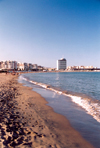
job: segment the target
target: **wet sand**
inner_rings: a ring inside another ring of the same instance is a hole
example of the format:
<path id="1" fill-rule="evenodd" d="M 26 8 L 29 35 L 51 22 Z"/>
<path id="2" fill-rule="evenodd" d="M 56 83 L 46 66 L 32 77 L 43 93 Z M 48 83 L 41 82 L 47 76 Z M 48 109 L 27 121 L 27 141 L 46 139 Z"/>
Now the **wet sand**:
<path id="1" fill-rule="evenodd" d="M 46 105 L 47 103 L 44 98 L 35 92 L 31 90 L 31 88 L 23 86 L 22 84 L 18 83 L 17 78 L 19 76 L 13 76 L 9 74 L 8 75 L 2 74 L 0 74 L 0 127 L 0 148 L 30 148 L 28 147 L 35 148 L 92 148 L 93 146 L 83 139 L 79 133 L 71 127 L 71 126 L 68 120 L 63 116 L 54 112 L 52 108 Z"/>

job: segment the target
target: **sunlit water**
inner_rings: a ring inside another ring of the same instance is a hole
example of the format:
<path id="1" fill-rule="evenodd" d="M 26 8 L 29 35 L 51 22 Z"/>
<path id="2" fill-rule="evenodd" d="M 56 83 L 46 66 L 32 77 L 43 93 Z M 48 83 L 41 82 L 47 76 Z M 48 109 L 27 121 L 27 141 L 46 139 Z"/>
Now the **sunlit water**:
<path id="1" fill-rule="evenodd" d="M 33 90 L 39 93 L 49 102 L 48 105 L 52 107 L 53 107 L 54 111 L 63 115 L 67 117 L 69 120 L 72 126 L 79 131 L 84 138 L 92 143 L 95 147 L 99 148 L 100 146 L 100 73 L 98 72 L 75 72 L 71 73 L 32 73 L 24 74 L 19 77 L 19 81 L 30 87 L 33 87 Z"/>

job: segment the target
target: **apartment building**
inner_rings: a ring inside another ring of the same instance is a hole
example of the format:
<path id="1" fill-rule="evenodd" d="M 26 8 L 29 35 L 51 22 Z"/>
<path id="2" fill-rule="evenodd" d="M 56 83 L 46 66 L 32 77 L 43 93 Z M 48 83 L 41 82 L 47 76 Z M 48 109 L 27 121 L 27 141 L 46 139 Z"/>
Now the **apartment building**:
<path id="1" fill-rule="evenodd" d="M 27 71 L 29 70 L 29 64 L 28 63 L 24 63 L 24 70 Z"/>
<path id="2" fill-rule="evenodd" d="M 37 64 L 33 64 L 33 70 L 37 70 L 38 68 Z"/>
<path id="3" fill-rule="evenodd" d="M 23 69 L 24 71 L 24 63 L 18 62 L 17 65 L 17 69 L 22 71 Z"/>
<path id="4" fill-rule="evenodd" d="M 27 63 L 23 63 L 15 61 L 0 61 L 0 68 L 1 72 L 3 70 L 9 70 L 7 71 L 12 70 L 18 70 L 22 71 L 25 70 L 23 71 L 33 70 L 31 71 L 43 70 L 43 67 L 41 66 L 36 65 L 38 64 Z"/>
<path id="5" fill-rule="evenodd" d="M 0 69 L 4 69 L 11 70 L 15 69 L 16 71 L 17 67 L 17 62 L 15 61 L 1 61 L 0 64 Z"/>
<path id="6" fill-rule="evenodd" d="M 57 70 L 65 70 L 66 68 L 66 62 L 67 62 L 65 58 L 61 58 L 60 60 L 57 60 Z"/>
<path id="7" fill-rule="evenodd" d="M 29 70 L 32 70 L 33 68 L 33 64 L 31 63 L 30 62 L 28 68 L 29 66 Z"/>

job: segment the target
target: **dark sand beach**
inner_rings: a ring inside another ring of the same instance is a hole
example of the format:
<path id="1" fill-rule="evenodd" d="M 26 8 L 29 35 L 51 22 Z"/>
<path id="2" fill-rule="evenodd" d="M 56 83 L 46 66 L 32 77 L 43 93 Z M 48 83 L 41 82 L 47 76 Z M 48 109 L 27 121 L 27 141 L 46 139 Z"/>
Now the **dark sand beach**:
<path id="1" fill-rule="evenodd" d="M 77 131 L 72 128 L 68 120 L 63 116 L 54 112 L 52 108 L 46 105 L 47 103 L 44 98 L 35 92 L 31 90 L 31 88 L 24 86 L 17 81 L 18 76 L 13 76 L 9 74 L 5 75 L 6 74 L 0 74 L 0 127 L 0 148 L 30 148 L 28 147 L 35 148 L 92 148 L 93 146 L 85 140 L 82 137 Z"/>

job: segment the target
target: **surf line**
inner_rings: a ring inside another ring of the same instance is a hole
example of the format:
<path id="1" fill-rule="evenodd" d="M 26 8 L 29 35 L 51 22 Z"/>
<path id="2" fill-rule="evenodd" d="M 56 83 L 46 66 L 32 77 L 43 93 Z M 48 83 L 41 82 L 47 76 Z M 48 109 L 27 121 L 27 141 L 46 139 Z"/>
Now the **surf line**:
<path id="1" fill-rule="evenodd" d="M 88 101 L 88 99 L 73 95 L 64 93 L 63 91 L 59 91 L 53 88 L 49 85 L 37 82 L 31 80 L 27 80 L 29 79 L 23 77 L 23 78 L 25 81 L 29 81 L 29 82 L 44 88 L 52 91 L 60 95 L 64 95 L 71 98 L 72 102 L 73 102 L 80 106 L 84 109 L 86 109 L 84 110 L 88 113 L 87 114 L 91 115 L 94 119 L 100 123 L 100 104 L 98 103 L 94 103 L 90 101 Z"/>

